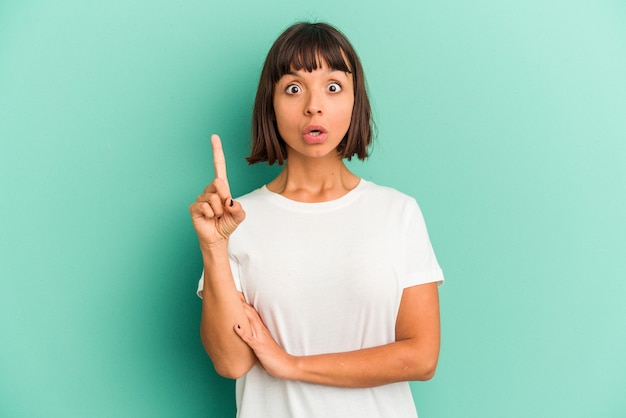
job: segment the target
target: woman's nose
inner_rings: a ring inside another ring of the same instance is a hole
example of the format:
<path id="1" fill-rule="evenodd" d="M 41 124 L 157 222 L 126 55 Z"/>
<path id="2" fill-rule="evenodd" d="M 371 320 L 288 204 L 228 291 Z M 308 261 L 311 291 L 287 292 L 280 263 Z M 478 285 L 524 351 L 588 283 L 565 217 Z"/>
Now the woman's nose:
<path id="1" fill-rule="evenodd" d="M 305 112 L 307 115 L 320 114 L 322 113 L 322 99 L 319 94 L 311 93 L 308 98 L 305 108 Z"/>

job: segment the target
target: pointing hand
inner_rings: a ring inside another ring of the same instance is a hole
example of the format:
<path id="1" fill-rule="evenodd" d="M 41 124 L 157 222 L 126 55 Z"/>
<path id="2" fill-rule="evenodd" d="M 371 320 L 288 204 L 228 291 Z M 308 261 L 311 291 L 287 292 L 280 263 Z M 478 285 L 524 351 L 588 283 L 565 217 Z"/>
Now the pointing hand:
<path id="1" fill-rule="evenodd" d="M 225 243 L 228 238 L 245 218 L 245 213 L 240 204 L 232 199 L 227 177 L 225 156 L 222 147 L 221 141 L 218 135 L 211 136 L 215 174 L 215 178 L 198 197 L 196 202 L 192 203 L 189 208 L 193 224 L 199 239 L 201 248 L 211 247 L 220 243 Z"/>

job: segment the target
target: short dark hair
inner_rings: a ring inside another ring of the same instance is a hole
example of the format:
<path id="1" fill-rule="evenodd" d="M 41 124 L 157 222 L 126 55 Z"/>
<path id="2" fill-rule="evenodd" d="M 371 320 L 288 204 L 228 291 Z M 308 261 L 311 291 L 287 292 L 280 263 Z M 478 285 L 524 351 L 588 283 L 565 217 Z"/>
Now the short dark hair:
<path id="1" fill-rule="evenodd" d="M 293 69 L 298 70 L 304 69 L 310 73 L 320 67 L 322 59 L 331 69 L 351 73 L 354 86 L 354 102 L 349 129 L 337 148 L 342 157 L 350 160 L 355 154 L 361 161 L 369 156 L 368 148 L 372 141 L 373 124 L 371 116 L 371 109 L 367 93 L 364 75 L 360 60 L 348 39 L 337 29 L 329 24 L 301 22 L 291 26 L 278 37 L 268 53 L 261 73 L 254 106 L 252 121 L 252 154 L 246 158 L 249 164 L 267 161 L 272 166 L 276 161 L 281 166 L 287 157 L 285 143 L 278 132 L 273 104 L 274 87 L 281 77 Z"/>

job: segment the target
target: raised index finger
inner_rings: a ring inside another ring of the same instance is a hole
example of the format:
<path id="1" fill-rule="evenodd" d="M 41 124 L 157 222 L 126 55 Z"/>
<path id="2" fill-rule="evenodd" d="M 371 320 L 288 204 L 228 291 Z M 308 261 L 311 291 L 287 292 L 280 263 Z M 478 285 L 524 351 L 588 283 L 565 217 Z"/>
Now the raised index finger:
<path id="1" fill-rule="evenodd" d="M 211 137 L 212 146 L 214 163 L 215 177 L 224 180 L 228 184 L 226 169 L 226 165 L 225 158 L 222 146 L 221 141 L 218 135 L 214 134 Z"/>

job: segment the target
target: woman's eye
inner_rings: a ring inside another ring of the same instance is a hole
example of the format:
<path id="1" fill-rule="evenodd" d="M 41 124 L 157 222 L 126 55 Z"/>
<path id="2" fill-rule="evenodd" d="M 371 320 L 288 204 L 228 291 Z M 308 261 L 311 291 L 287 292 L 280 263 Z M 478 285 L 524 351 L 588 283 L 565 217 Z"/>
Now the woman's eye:
<path id="1" fill-rule="evenodd" d="M 301 90 L 301 89 L 298 85 L 294 84 L 291 84 L 287 86 L 286 90 L 285 90 L 287 94 L 296 94 L 300 92 Z"/>
<path id="2" fill-rule="evenodd" d="M 337 83 L 338 82 L 334 82 L 330 84 L 329 83 L 328 89 L 330 92 L 335 93 L 336 93 L 342 90 L 341 84 Z"/>

